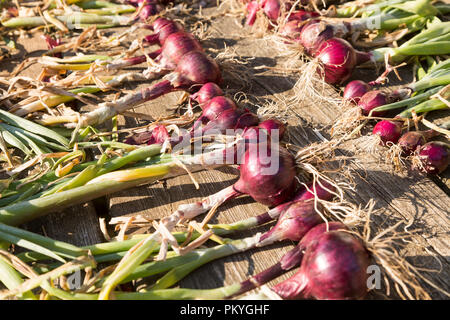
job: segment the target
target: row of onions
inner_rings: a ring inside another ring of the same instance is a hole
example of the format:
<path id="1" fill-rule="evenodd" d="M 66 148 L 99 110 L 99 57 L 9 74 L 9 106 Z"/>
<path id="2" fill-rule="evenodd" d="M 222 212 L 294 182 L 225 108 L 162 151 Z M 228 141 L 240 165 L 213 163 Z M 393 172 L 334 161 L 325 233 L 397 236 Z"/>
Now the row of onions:
<path id="1" fill-rule="evenodd" d="M 158 17 L 148 28 L 155 32 L 144 40 L 161 48 L 144 56 L 109 59 L 88 55 L 78 59 L 56 57 L 47 60 L 65 70 L 71 70 L 69 65 L 89 64 L 88 71 L 93 67 L 115 70 L 147 61 L 149 54 L 154 64 L 141 74 L 112 76 L 107 79 L 117 85 L 128 79 L 149 80 L 164 78 L 156 83 L 111 102 L 102 103 L 93 111 L 73 116 L 46 116 L 37 123 L 22 117 L 37 111 L 50 109 L 73 99 L 84 90 L 64 92 L 45 101 L 23 101 L 0 113 L 3 145 L 6 154 L 11 146 L 23 152 L 30 160 L 22 164 L 19 169 L 9 171 L 11 177 L 2 186 L 0 204 L 0 238 L 3 249 L 11 244 L 29 250 L 15 255 L 6 250 L 0 250 L 0 280 L 8 289 L 0 293 L 0 298 L 37 299 L 41 297 L 63 299 L 222 299 L 235 297 L 261 286 L 298 267 L 297 273 L 272 288 L 269 294 L 286 299 L 310 298 L 319 299 L 361 299 L 367 295 L 368 266 L 373 263 L 380 265 L 395 283 L 399 295 L 405 298 L 430 298 L 418 283 L 419 278 L 442 292 L 394 251 L 390 239 L 362 237 L 349 221 L 356 226 L 368 219 L 362 210 L 346 202 L 341 184 L 321 172 L 322 160 L 336 145 L 311 146 L 301 149 L 294 156 L 282 141 L 286 128 L 282 122 L 273 118 L 262 119 L 228 97 L 221 86 L 223 80 L 220 65 L 208 55 L 198 41 L 175 21 Z M 82 248 L 20 229 L 20 225 L 43 215 L 119 191 L 194 171 L 239 163 L 239 179 L 232 185 L 197 202 L 180 205 L 173 213 L 152 224 L 155 231 L 126 240 L 101 243 Z M 196 104 L 203 112 L 189 129 L 176 136 L 169 136 L 170 125 L 158 124 L 145 133 L 132 135 L 122 143 L 114 134 L 104 135 L 95 126 L 109 121 L 130 108 L 175 91 L 189 92 L 188 105 Z M 171 288 L 193 271 L 210 262 L 234 254 L 288 240 L 298 242 L 278 263 L 242 282 L 211 290 Z M 219 205 L 245 195 L 270 208 L 267 212 L 229 224 L 208 224 Z M 86 270 L 83 287 L 73 290 L 65 286 L 55 286 L 53 282 L 80 269 Z M 206 148 L 207 152 L 191 155 L 177 152 L 182 147 L 191 147 L 192 142 L 206 136 L 215 138 Z M 122 290 L 124 284 L 151 276 L 161 276 L 156 282 L 136 292 Z M 274 222 L 269 231 L 238 240 L 226 238 L 241 230 L 249 230 Z M 44 163 L 46 168 L 35 175 L 23 178 L 20 174 L 37 163 Z M 86 149 L 101 148 L 103 152 L 95 161 L 86 161 Z M 153 1 L 136 1 L 140 11 L 152 12 Z M 175 225 L 189 220 L 189 228 L 183 232 L 174 231 Z M 198 248 L 208 241 L 216 241 L 218 246 Z M 96 272 L 99 263 L 115 263 Z M 201 224 L 193 219 L 208 212 Z M 89 94 L 101 91 L 99 86 L 90 88 Z M 265 1 L 263 8 L 268 11 L 270 1 Z M 49 127 L 60 124 L 64 127 Z M 21 97 L 6 95 L 14 99 Z"/>
<path id="2" fill-rule="evenodd" d="M 375 1 L 365 4 L 350 2 L 320 11 L 314 2 L 269 0 L 265 1 L 250 1 L 247 5 L 247 24 L 254 24 L 258 10 L 262 11 L 288 47 L 281 47 L 288 50 L 300 50 L 311 58 L 309 63 L 301 68 L 302 72 L 299 78 L 299 100 L 308 95 L 320 103 L 325 103 L 331 99 L 320 88 L 326 83 L 337 86 L 346 84 L 343 93 L 343 99 L 335 106 L 342 109 L 343 116 L 333 127 L 333 133 L 351 138 L 371 119 L 382 119 L 374 126 L 372 135 L 364 145 L 364 150 L 374 150 L 377 144 L 389 146 L 389 161 L 399 169 L 403 169 L 409 163 L 415 168 L 430 174 L 439 174 L 445 171 L 450 162 L 449 144 L 445 142 L 428 140 L 441 134 L 449 138 L 448 123 L 437 126 L 424 119 L 423 115 L 433 111 L 447 109 L 449 105 L 448 98 L 450 75 L 448 56 L 450 52 L 450 22 L 442 22 L 449 9 L 447 4 L 425 0 L 403 1 Z M 412 63 L 417 71 L 416 80 L 392 92 L 382 89 L 389 74 L 406 63 Z M 385 63 L 385 71 L 376 79 L 369 83 L 359 80 L 350 81 L 357 67 L 373 67 Z M 411 117 L 416 125 L 421 120 L 431 129 L 427 131 L 409 131 Z M 346 39 L 363 49 L 374 46 L 371 51 L 356 50 Z M 317 11 L 304 11 L 297 8 L 302 5 Z M 381 46 L 393 42 L 400 45 Z"/>

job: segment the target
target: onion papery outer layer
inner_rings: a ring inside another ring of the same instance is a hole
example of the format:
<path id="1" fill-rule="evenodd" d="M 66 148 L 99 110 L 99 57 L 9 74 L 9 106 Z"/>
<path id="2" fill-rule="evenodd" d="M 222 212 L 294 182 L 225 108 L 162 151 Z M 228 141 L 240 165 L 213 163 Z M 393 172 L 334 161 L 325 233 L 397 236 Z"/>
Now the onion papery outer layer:
<path id="1" fill-rule="evenodd" d="M 287 150 L 277 146 L 271 146 L 267 144 L 259 143 L 256 148 L 250 148 L 244 155 L 240 169 L 240 179 L 233 185 L 236 191 L 250 195 L 256 201 L 269 206 L 275 206 L 282 203 L 291 198 L 294 193 L 296 188 L 295 169 L 295 161 L 293 157 Z"/>
<path id="2" fill-rule="evenodd" d="M 337 38 L 332 38 L 322 43 L 317 52 L 317 58 L 321 65 L 318 70 L 319 74 L 324 77 L 325 82 L 332 84 L 341 84 L 347 80 L 351 75 L 357 62 L 355 50 L 352 47 L 347 41 Z"/>

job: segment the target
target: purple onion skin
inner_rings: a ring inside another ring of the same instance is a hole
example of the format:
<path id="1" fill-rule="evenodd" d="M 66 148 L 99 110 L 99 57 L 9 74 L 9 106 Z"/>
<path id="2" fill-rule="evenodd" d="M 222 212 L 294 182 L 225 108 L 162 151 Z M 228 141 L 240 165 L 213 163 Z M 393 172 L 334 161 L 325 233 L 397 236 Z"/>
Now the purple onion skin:
<path id="1" fill-rule="evenodd" d="M 257 13 L 261 8 L 258 2 L 259 1 L 252 1 L 247 4 L 246 9 L 248 13 L 246 17 L 246 25 L 252 26 L 254 23 L 255 22 Z"/>
<path id="2" fill-rule="evenodd" d="M 367 93 L 371 89 L 370 85 L 363 81 L 359 80 L 355 80 L 350 82 L 346 85 L 343 95 L 344 100 L 345 100 L 358 104 L 362 96 Z"/>
<path id="3" fill-rule="evenodd" d="M 304 26 L 304 24 L 300 21 L 294 20 L 290 20 L 292 21 L 289 21 L 284 25 L 282 27 L 279 31 L 280 34 L 285 37 L 293 40 L 296 42 L 298 42 L 300 38 L 302 30 L 303 30 Z"/>
<path id="4" fill-rule="evenodd" d="M 229 109 L 222 112 L 214 119 L 208 122 L 203 128 L 202 132 L 205 133 L 215 131 L 225 134 L 227 129 L 231 129 L 235 130 L 239 129 L 243 129 L 257 125 L 259 121 L 257 116 L 247 111 L 238 109 Z"/>
<path id="5" fill-rule="evenodd" d="M 165 42 L 168 37 L 172 34 L 178 32 L 184 31 L 184 28 L 179 23 L 171 21 L 171 22 L 167 24 L 162 26 L 158 31 L 154 31 L 158 33 L 158 40 L 160 44 L 160 45 L 164 45 Z"/>
<path id="6" fill-rule="evenodd" d="M 322 218 L 320 216 L 316 211 L 314 201 L 293 201 L 285 211 L 280 216 L 275 226 L 269 231 L 262 235 L 260 240 L 262 241 L 267 238 L 275 236 L 276 238 L 285 240 L 300 241 L 307 232 L 315 226 L 323 222 Z M 320 204 L 318 204 L 318 210 L 322 209 Z"/>
<path id="7" fill-rule="evenodd" d="M 358 104 L 359 107 L 361 107 L 363 114 L 367 116 L 370 112 L 371 110 L 384 105 L 387 104 L 387 99 L 388 101 L 386 94 L 381 91 L 377 90 L 373 90 L 375 91 L 370 91 L 363 95 L 360 100 Z M 384 111 L 378 111 L 376 112 L 372 112 L 372 116 L 379 117 L 380 117 L 387 113 Z"/>
<path id="8" fill-rule="evenodd" d="M 335 196 L 334 192 L 336 192 L 336 188 L 330 184 L 324 181 L 320 181 L 321 185 L 317 181 L 315 184 L 311 182 L 307 184 L 307 189 L 305 188 L 303 192 L 297 194 L 293 201 L 307 200 L 317 198 L 321 200 L 327 201 L 331 201 Z"/>
<path id="9" fill-rule="evenodd" d="M 309 231 L 307 235 L 301 241 L 302 245 L 306 248 L 300 269 L 294 276 L 286 280 L 274 287 L 274 291 L 284 299 L 314 298 L 321 300 L 330 300 L 361 299 L 367 294 L 367 269 L 370 263 L 369 254 L 359 239 L 356 238 L 348 232 L 336 230 L 332 230 L 332 223 L 330 223 L 330 231 L 326 232 L 326 226 L 319 225 Z M 342 224 L 338 223 L 337 229 L 342 229 Z"/>
<path id="10" fill-rule="evenodd" d="M 233 100 L 224 96 L 218 96 L 213 98 L 207 103 L 203 109 L 202 115 L 199 119 L 204 123 L 215 119 L 223 112 L 230 109 L 237 110 L 237 107 Z"/>
<path id="11" fill-rule="evenodd" d="M 402 130 L 400 122 L 391 121 L 387 120 L 384 120 L 380 121 L 375 125 L 373 129 L 372 134 L 377 135 L 379 136 L 383 145 L 387 144 L 388 142 L 393 143 L 397 143 L 397 142 L 401 135 Z"/>
<path id="12" fill-rule="evenodd" d="M 357 62 L 355 50 L 353 48 L 347 41 L 339 38 L 332 38 L 322 43 L 317 52 L 317 57 L 322 65 L 323 70 L 318 68 L 319 73 L 323 74 L 325 82 L 332 84 L 341 84 L 347 80 L 351 75 Z"/>
<path id="13" fill-rule="evenodd" d="M 265 0 L 263 3 L 263 9 L 266 16 L 271 20 L 276 22 L 280 14 L 281 5 L 279 0 Z"/>
<path id="14" fill-rule="evenodd" d="M 312 11 L 296 10 L 289 15 L 288 20 L 289 21 L 295 20 L 300 21 L 305 21 L 312 18 L 318 17 L 320 15 L 317 13 Z"/>
<path id="15" fill-rule="evenodd" d="M 203 106 L 209 102 L 209 101 L 215 97 L 219 96 L 223 96 L 223 92 L 221 88 L 216 84 L 212 82 L 211 82 L 204 84 L 197 92 L 192 95 L 191 94 L 191 99 L 195 100 L 200 106 L 203 110 Z"/>
<path id="16" fill-rule="evenodd" d="M 401 147 L 403 156 L 408 156 L 414 153 L 416 149 L 425 144 L 427 140 L 437 135 L 437 132 L 433 130 L 428 130 L 426 131 L 410 131 L 403 134 L 400 138 L 397 144 Z"/>
<path id="17" fill-rule="evenodd" d="M 421 172 L 422 171 L 429 174 L 440 174 L 446 170 L 450 162 L 450 145 L 446 143 L 438 141 L 433 141 L 427 143 L 422 146 L 417 150 L 418 156 L 422 164 Z"/>
<path id="18" fill-rule="evenodd" d="M 247 194 L 253 198 L 257 202 L 270 206 L 276 206 L 284 202 L 293 196 L 296 188 L 295 169 L 295 161 L 292 155 L 286 149 L 276 146 L 270 148 L 270 144 L 265 146 L 266 150 L 262 152 L 250 149 L 245 152 L 240 167 L 240 179 L 234 185 L 234 189 L 238 192 Z M 278 148 L 278 157 L 273 156 L 274 152 L 272 148 Z M 269 167 L 276 168 L 272 173 Z M 263 147 L 260 143 L 258 147 Z"/>
<path id="19" fill-rule="evenodd" d="M 192 51 L 203 51 L 203 49 L 199 42 L 190 34 L 183 31 L 170 34 L 165 41 L 162 47 L 161 60 L 161 64 L 170 66 L 174 68 L 185 54 Z"/>
<path id="20" fill-rule="evenodd" d="M 164 125 L 158 125 L 157 127 L 152 130 L 152 134 L 150 138 L 147 142 L 148 145 L 157 144 L 163 144 L 166 140 L 170 139 L 169 133 Z"/>
<path id="21" fill-rule="evenodd" d="M 283 138 L 286 131 L 286 127 L 285 126 L 281 121 L 274 119 L 268 119 L 259 123 L 258 127 L 262 129 L 263 129 L 267 130 L 270 135 L 272 135 L 273 130 L 278 130 L 278 136 L 280 140 Z"/>
<path id="22" fill-rule="evenodd" d="M 221 73 L 218 65 L 215 60 L 209 57 L 204 53 L 200 51 L 191 51 L 184 55 L 180 60 L 175 71 L 176 77 L 172 82 L 173 86 L 179 88 L 189 90 L 192 86 L 205 84 L 209 82 L 213 82 L 219 85 L 222 81 Z"/>
<path id="23" fill-rule="evenodd" d="M 332 25 L 326 23 L 322 21 L 314 20 L 307 24 L 303 29 L 300 36 L 300 42 L 303 47 L 308 54 L 314 57 L 319 53 L 319 49 L 324 42 L 335 37 L 335 32 Z"/>
<path id="24" fill-rule="evenodd" d="M 148 5 L 144 5 L 143 9 L 140 11 L 139 15 L 139 19 L 143 21 L 146 21 L 148 18 L 157 14 L 160 12 L 161 8 L 159 5 L 155 4 L 146 4 Z"/>
<path id="25" fill-rule="evenodd" d="M 169 24 L 174 23 L 173 21 L 162 17 L 160 17 L 153 21 L 151 25 L 151 29 L 155 31 L 155 33 L 157 33 L 165 26 Z"/>

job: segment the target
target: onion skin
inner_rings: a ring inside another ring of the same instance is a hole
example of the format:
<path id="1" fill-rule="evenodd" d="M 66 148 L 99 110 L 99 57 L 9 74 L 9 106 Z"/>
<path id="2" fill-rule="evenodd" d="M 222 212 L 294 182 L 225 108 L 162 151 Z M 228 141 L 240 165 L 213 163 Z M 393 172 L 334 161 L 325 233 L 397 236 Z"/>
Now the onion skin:
<path id="1" fill-rule="evenodd" d="M 198 119 L 203 122 L 214 120 L 223 112 L 230 109 L 237 110 L 237 106 L 233 100 L 224 96 L 218 96 L 213 98 L 207 103 L 203 109 L 202 116 Z"/>
<path id="2" fill-rule="evenodd" d="M 360 100 L 358 104 L 359 107 L 361 107 L 363 114 L 367 116 L 370 112 L 371 110 L 384 105 L 387 104 L 388 100 L 386 94 L 381 91 L 377 90 L 373 90 L 375 91 L 370 91 L 363 95 Z M 372 116 L 379 117 L 380 117 L 387 113 L 384 111 L 378 111 L 376 112 L 372 112 Z"/>
<path id="3" fill-rule="evenodd" d="M 278 130 L 278 136 L 280 140 L 283 138 L 286 131 L 286 127 L 285 126 L 281 121 L 274 119 L 269 119 L 259 123 L 258 127 L 262 129 L 263 129 L 267 130 L 270 135 L 273 135 L 273 130 Z"/>
<path id="4" fill-rule="evenodd" d="M 193 51 L 203 51 L 203 49 L 199 42 L 190 34 L 183 31 L 170 34 L 165 41 L 162 47 L 162 52 L 160 56 L 161 58 L 160 63 L 165 66 L 169 66 L 174 69 L 175 67 L 183 56 L 187 53 Z"/>
<path id="5" fill-rule="evenodd" d="M 265 15 L 271 20 L 275 22 L 276 22 L 278 18 L 280 15 L 280 11 L 281 7 L 280 0 L 264 0 L 263 5 L 262 5 Z"/>
<path id="6" fill-rule="evenodd" d="M 300 42 L 301 33 L 304 28 L 304 22 L 299 21 L 295 20 L 290 20 L 292 21 L 289 21 L 284 25 L 282 27 L 279 31 L 279 33 L 283 36 L 292 40 L 296 42 Z"/>
<path id="7" fill-rule="evenodd" d="M 156 4 L 148 4 L 143 7 L 139 14 L 139 19 L 143 21 L 146 21 L 148 18 L 157 14 L 162 10 L 161 6 L 160 6 Z"/>
<path id="8" fill-rule="evenodd" d="M 246 25 L 252 26 L 254 23 L 256 19 L 257 12 L 260 10 L 260 6 L 258 2 L 259 1 L 251 1 L 247 3 L 246 9 L 248 13 L 246 19 Z"/>
<path id="9" fill-rule="evenodd" d="M 353 48 L 347 41 L 339 38 L 332 38 L 322 43 L 317 52 L 317 57 L 323 67 L 317 70 L 318 72 L 323 75 L 325 82 L 332 84 L 341 84 L 347 80 L 351 75 L 357 62 L 355 50 Z"/>
<path id="10" fill-rule="evenodd" d="M 307 53 L 313 57 L 317 55 L 322 44 L 326 41 L 335 37 L 335 32 L 331 24 L 316 20 L 309 23 L 305 26 L 301 32 L 300 39 L 299 39 L 301 44 L 304 48 Z"/>
<path id="11" fill-rule="evenodd" d="M 228 129 L 236 130 L 239 129 L 243 129 L 257 125 L 259 121 L 256 115 L 247 111 L 238 109 L 229 109 L 222 112 L 214 119 L 210 121 L 206 124 L 202 130 L 202 134 L 213 133 L 219 133 L 225 134 Z"/>
<path id="12" fill-rule="evenodd" d="M 209 57 L 204 53 L 200 51 L 192 51 L 184 55 L 180 60 L 175 71 L 175 77 L 171 81 L 172 85 L 177 88 L 189 90 L 191 86 L 205 84 L 209 82 L 220 84 L 222 81 L 221 73 L 218 65 L 216 61 Z"/>
<path id="13" fill-rule="evenodd" d="M 431 129 L 426 131 L 410 131 L 405 133 L 399 138 L 398 143 L 402 150 L 402 154 L 405 156 L 408 156 L 414 153 L 416 150 L 418 148 L 426 143 L 428 139 L 438 134 L 439 133 Z"/>
<path id="14" fill-rule="evenodd" d="M 305 21 L 312 18 L 319 17 L 319 14 L 316 12 L 312 11 L 296 10 L 289 15 L 288 20 L 289 21 L 295 20 L 300 21 Z"/>
<path id="15" fill-rule="evenodd" d="M 370 91 L 371 88 L 370 85 L 363 81 L 359 80 L 353 80 L 347 84 L 344 90 L 343 96 L 344 100 L 352 102 L 356 104 L 358 104 L 360 100 L 363 95 Z"/>
<path id="16" fill-rule="evenodd" d="M 320 184 L 317 181 L 315 184 L 311 182 L 307 184 L 307 190 L 305 187 L 305 190 L 297 195 L 293 200 L 294 201 L 304 200 L 308 200 L 317 198 L 321 200 L 327 201 L 331 201 L 335 196 L 334 192 L 336 192 L 336 188 L 330 184 L 324 181 L 320 181 Z M 320 185 L 321 184 L 323 185 L 323 187 Z"/>
<path id="17" fill-rule="evenodd" d="M 385 145 L 388 143 L 397 143 L 397 142 L 401 135 L 402 130 L 401 127 L 401 123 L 393 121 L 386 120 L 382 120 L 377 123 L 374 127 L 372 134 L 377 135 L 380 137 L 382 143 L 380 144 Z"/>
<path id="18" fill-rule="evenodd" d="M 349 233 L 338 229 L 346 229 L 344 224 L 332 222 L 327 232 L 325 224 L 320 224 L 309 231 L 301 241 L 300 244 L 305 250 L 301 266 L 298 272 L 292 277 L 275 286 L 273 290 L 284 299 L 314 298 L 324 300 L 362 299 L 367 293 L 367 269 L 370 263 L 369 255 L 361 241 Z"/>
<path id="19" fill-rule="evenodd" d="M 307 232 L 315 226 L 323 222 L 322 218 L 320 216 L 316 211 L 314 201 L 293 201 L 289 206 L 280 216 L 275 226 L 261 236 L 260 243 L 272 238 L 296 241 L 300 241 Z M 321 204 L 318 204 L 318 210 L 322 210 Z"/>
<path id="20" fill-rule="evenodd" d="M 260 152 L 250 149 L 244 154 L 240 168 L 240 179 L 234 185 L 234 189 L 238 192 L 249 195 L 256 201 L 271 207 L 282 203 L 291 198 L 294 193 L 296 188 L 295 169 L 295 161 L 292 155 L 286 149 L 276 146 L 270 147 L 270 145 L 263 146 L 259 144 L 260 148 L 264 147 L 267 149 Z M 274 157 L 274 152 L 272 148 L 278 148 L 278 157 Z M 265 153 L 267 156 L 260 155 Z M 268 174 L 271 173 L 273 168 L 273 174 Z"/>
<path id="21" fill-rule="evenodd" d="M 440 174 L 446 170 L 450 162 L 450 146 L 446 143 L 438 141 L 434 141 L 426 143 L 417 150 L 418 158 L 421 162 L 420 171 L 430 174 Z"/>
<path id="22" fill-rule="evenodd" d="M 199 91 L 198 91 L 192 95 L 191 94 L 191 99 L 195 100 L 200 106 L 203 110 L 203 106 L 206 104 L 215 97 L 218 96 L 223 96 L 223 92 L 221 88 L 216 84 L 212 82 L 210 82 L 205 84 L 201 87 Z"/>
<path id="23" fill-rule="evenodd" d="M 165 126 L 163 125 L 158 125 L 157 127 L 152 130 L 152 135 L 148 142 L 147 143 L 148 145 L 157 144 L 162 144 L 170 138 L 169 134 Z"/>

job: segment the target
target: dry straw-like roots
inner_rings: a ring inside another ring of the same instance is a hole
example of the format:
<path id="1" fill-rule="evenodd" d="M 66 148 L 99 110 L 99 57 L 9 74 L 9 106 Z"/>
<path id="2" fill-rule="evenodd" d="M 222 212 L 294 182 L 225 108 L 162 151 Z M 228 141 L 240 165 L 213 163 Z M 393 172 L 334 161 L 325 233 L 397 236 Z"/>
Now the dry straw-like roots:
<path id="1" fill-rule="evenodd" d="M 399 222 L 373 236 L 372 235 L 371 225 L 374 202 L 366 213 L 366 223 L 361 234 L 352 232 L 363 241 L 367 249 L 370 253 L 376 264 L 382 267 L 386 288 L 386 294 L 390 296 L 391 282 L 398 296 L 405 300 L 416 300 L 431 299 L 430 295 L 425 291 L 420 282 L 425 283 L 450 298 L 450 293 L 436 285 L 422 273 L 435 270 L 431 270 L 418 268 L 412 265 L 402 256 L 397 248 L 403 248 L 405 243 L 410 242 L 413 235 L 419 234 L 419 231 L 405 231 L 410 224 L 406 225 L 404 221 Z M 404 231 L 397 231 L 401 225 L 404 225 Z"/>

